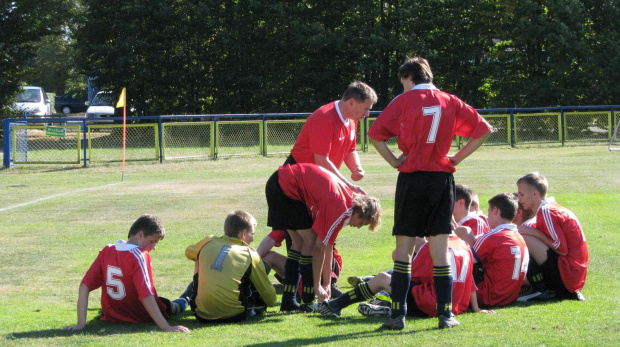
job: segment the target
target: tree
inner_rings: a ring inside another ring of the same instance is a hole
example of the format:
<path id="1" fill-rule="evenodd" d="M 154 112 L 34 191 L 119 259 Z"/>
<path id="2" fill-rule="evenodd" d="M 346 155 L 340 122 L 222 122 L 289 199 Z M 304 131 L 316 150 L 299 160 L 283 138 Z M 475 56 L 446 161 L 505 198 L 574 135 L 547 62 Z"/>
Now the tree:
<path id="1" fill-rule="evenodd" d="M 34 47 L 36 43 L 48 36 L 59 33 L 63 23 L 62 19 L 66 12 L 69 4 L 67 0 L 50 0 L 46 1 L 34 0 L 22 0 L 18 1 L 0 0 L 0 115 L 15 114 L 10 109 L 16 95 L 19 91 L 20 86 L 24 84 L 24 78 L 29 69 L 25 64 L 34 54 Z"/>

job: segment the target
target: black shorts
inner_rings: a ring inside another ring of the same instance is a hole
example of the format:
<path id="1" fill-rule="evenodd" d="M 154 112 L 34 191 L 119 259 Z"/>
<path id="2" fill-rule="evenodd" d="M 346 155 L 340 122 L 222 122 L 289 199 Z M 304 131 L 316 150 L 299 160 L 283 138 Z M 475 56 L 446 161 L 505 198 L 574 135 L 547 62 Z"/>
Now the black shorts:
<path id="1" fill-rule="evenodd" d="M 406 299 L 407 307 L 407 316 L 422 317 L 428 317 L 428 315 L 423 311 L 418 306 L 412 293 L 412 289 L 415 285 L 419 285 L 422 283 L 410 282 L 410 284 Z"/>
<path id="2" fill-rule="evenodd" d="M 288 165 L 292 165 L 297 164 L 297 163 L 292 154 L 290 154 L 285 161 L 282 166 Z"/>
<path id="3" fill-rule="evenodd" d="M 543 276 L 543 280 L 546 286 L 549 290 L 555 291 L 557 298 L 567 298 L 570 293 L 564 284 L 562 280 L 558 264 L 559 258 L 561 256 L 551 249 L 547 249 L 547 260 L 543 264 L 539 265 L 539 271 Z M 531 258 L 530 261 L 534 261 Z"/>
<path id="4" fill-rule="evenodd" d="M 451 222 L 454 203 L 455 190 L 454 179 L 452 173 L 440 172 L 426 172 L 419 171 L 410 173 L 399 173 L 396 189 L 395 200 L 393 236 L 399 235 L 413 237 L 425 237 L 451 233 Z"/>
<path id="5" fill-rule="evenodd" d="M 265 190 L 268 209 L 267 225 L 274 230 L 297 230 L 310 229 L 313 224 L 313 219 L 309 212 L 305 203 L 301 201 L 292 199 L 284 193 L 278 182 L 278 170 L 267 181 Z"/>

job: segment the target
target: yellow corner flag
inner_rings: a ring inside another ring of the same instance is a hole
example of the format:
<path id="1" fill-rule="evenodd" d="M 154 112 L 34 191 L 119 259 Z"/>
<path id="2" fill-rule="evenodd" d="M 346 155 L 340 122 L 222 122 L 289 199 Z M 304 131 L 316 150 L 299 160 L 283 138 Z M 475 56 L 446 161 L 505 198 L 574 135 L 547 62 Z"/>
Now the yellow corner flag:
<path id="1" fill-rule="evenodd" d="M 117 108 L 125 107 L 126 103 L 126 88 L 123 88 L 118 101 L 116 105 L 116 109 Z"/>

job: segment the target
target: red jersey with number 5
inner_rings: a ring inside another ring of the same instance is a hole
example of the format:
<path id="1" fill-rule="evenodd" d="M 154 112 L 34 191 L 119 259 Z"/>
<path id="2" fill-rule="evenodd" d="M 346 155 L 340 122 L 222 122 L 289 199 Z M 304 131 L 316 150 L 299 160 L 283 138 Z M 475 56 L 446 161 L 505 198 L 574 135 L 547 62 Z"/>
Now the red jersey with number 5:
<path id="1" fill-rule="evenodd" d="M 585 235 L 577 218 L 573 213 L 561 205 L 545 200 L 540 205 L 537 213 L 536 224 L 536 228 L 542 231 L 550 237 L 553 241 L 552 248 L 567 255 L 558 258 L 558 266 L 563 283 L 570 292 L 574 292 L 582 289 L 585 284 L 589 255 Z"/>
<path id="2" fill-rule="evenodd" d="M 455 168 L 447 156 L 455 136 L 478 138 L 492 128 L 474 109 L 455 96 L 444 92 L 436 88 L 431 84 L 418 84 L 413 89 L 395 97 L 372 124 L 368 134 L 372 138 L 379 141 L 386 141 L 394 136 L 398 137 L 398 147 L 408 158 L 397 170 L 406 173 L 418 171 L 443 172 L 455 172 Z"/>
<path id="3" fill-rule="evenodd" d="M 474 255 L 484 269 L 483 279 L 478 285 L 477 297 L 480 306 L 503 306 L 515 302 L 518 296 L 526 274 L 529 261 L 528 249 L 524 240 L 517 230 L 516 224 L 503 224 L 476 239 L 473 248 Z"/>
<path id="4" fill-rule="evenodd" d="M 452 296 L 452 311 L 455 315 L 467 311 L 469 306 L 471 294 L 476 288 L 473 278 L 472 272 L 473 266 L 473 257 L 470 248 L 466 243 L 456 236 L 450 236 L 448 246 L 453 283 Z M 433 276 L 433 265 L 428 244 L 424 244 L 420 249 L 412 261 L 411 266 L 411 281 L 419 283 L 411 287 L 410 292 L 419 308 L 424 312 L 430 316 L 437 316 L 436 303 L 436 295 Z"/>
<path id="5" fill-rule="evenodd" d="M 127 322 L 136 323 L 153 321 L 142 303 L 143 299 L 153 294 L 163 315 L 167 320 L 166 307 L 158 297 L 154 286 L 151 265 L 151 259 L 149 251 L 132 244 L 120 240 L 115 244 L 106 246 L 100 251 L 98 256 L 87 272 L 82 281 L 91 291 L 102 287 L 101 300 L 103 315 L 100 320 L 115 322 Z"/>

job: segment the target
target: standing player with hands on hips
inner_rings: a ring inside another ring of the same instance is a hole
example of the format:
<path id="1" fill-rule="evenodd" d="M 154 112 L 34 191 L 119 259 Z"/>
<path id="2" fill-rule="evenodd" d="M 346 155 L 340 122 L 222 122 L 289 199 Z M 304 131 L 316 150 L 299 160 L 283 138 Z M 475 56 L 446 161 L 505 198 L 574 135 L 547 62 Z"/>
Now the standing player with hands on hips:
<path id="1" fill-rule="evenodd" d="M 382 157 L 399 172 L 396 189 L 393 234 L 396 238 L 396 248 L 393 253 L 394 269 L 391 282 L 392 308 L 390 316 L 382 326 L 387 329 L 404 330 L 406 312 L 406 299 L 411 277 L 411 263 L 416 237 L 427 237 L 433 264 L 433 271 L 437 300 L 437 311 L 440 328 L 449 328 L 460 325 L 451 312 L 452 300 L 452 280 L 448 252 L 448 237 L 451 232 L 451 222 L 455 191 L 453 174 L 456 166 L 482 145 L 492 132 L 492 127 L 471 107 L 458 98 L 438 89 L 432 84 L 433 74 L 427 60 L 416 56 L 406 61 L 399 69 L 399 77 L 405 93 L 395 97 L 373 123 L 368 133 L 371 141 Z M 448 155 L 454 135 L 471 138 L 466 145 L 454 155 Z M 398 147 L 403 153 L 396 158 L 385 142 L 393 137 L 398 137 Z"/>

